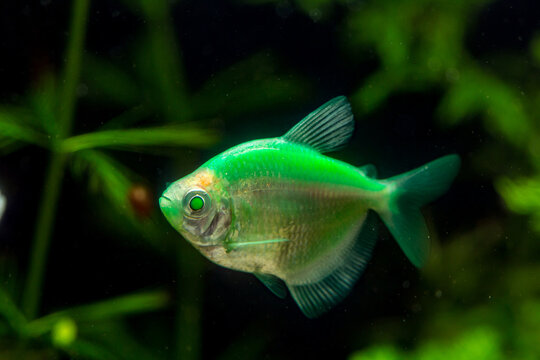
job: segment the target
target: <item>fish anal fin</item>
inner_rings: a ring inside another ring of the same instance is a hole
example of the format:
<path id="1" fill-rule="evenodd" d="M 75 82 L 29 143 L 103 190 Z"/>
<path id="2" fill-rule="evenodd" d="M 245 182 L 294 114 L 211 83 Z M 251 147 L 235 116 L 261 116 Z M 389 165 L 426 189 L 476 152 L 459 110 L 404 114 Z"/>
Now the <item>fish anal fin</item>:
<path id="1" fill-rule="evenodd" d="M 371 256 L 377 237 L 377 220 L 374 212 L 369 211 L 359 233 L 355 238 L 350 246 L 344 248 L 334 261 L 335 266 L 324 276 L 317 281 L 310 281 L 303 283 L 299 283 L 297 278 L 294 284 L 288 283 L 287 284 L 292 296 L 304 314 L 309 318 L 316 318 L 329 310 L 346 297 L 366 267 Z"/>
<path id="2" fill-rule="evenodd" d="M 280 298 L 285 298 L 286 294 L 286 287 L 283 281 L 274 275 L 261 273 L 254 273 L 255 276 L 273 293 Z"/>
<path id="3" fill-rule="evenodd" d="M 354 127 L 353 115 L 351 111 L 351 107 L 346 97 L 340 96 L 327 102 L 308 115 L 285 134 L 282 138 L 286 140 L 308 146 L 322 153 L 337 150 L 347 143 L 352 134 Z"/>

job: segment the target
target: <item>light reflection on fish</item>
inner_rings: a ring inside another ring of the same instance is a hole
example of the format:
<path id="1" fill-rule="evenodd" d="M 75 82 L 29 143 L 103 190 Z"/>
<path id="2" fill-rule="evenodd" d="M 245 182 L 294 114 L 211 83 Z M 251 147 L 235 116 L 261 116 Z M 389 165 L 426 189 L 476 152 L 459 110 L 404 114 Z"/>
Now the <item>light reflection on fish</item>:
<path id="1" fill-rule="evenodd" d="M 0 221 L 3 216 L 5 210 L 6 204 L 6 199 L 3 195 L 1 191 L 0 192 Z"/>
<path id="2" fill-rule="evenodd" d="M 349 140 L 354 127 L 353 116 L 347 99 L 341 96 L 331 100 L 310 114 L 282 137 L 257 140 L 238 145 L 211 159 L 191 174 L 171 184 L 160 199 L 160 206 L 167 220 L 196 248 L 212 262 L 228 268 L 253 273 L 274 293 L 283 299 L 287 287 L 303 313 L 309 317 L 315 317 L 325 312 L 346 296 L 364 269 L 369 259 L 376 240 L 374 212 L 379 215 L 412 263 L 417 266 L 423 265 L 429 253 L 429 235 L 419 207 L 445 193 L 457 173 L 460 162 L 458 155 L 445 156 L 407 173 L 386 179 L 376 179 L 375 168 L 371 164 L 359 168 L 321 154 L 340 148 Z"/>

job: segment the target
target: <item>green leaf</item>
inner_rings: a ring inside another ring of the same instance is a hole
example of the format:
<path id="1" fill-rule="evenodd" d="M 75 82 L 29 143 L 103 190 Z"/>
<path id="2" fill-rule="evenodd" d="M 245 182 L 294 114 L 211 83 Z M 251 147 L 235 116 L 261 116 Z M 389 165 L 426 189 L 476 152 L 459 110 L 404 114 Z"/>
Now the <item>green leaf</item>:
<path id="1" fill-rule="evenodd" d="M 0 315 L 5 318 L 9 325 L 13 329 L 21 334 L 26 324 L 26 318 L 22 313 L 17 307 L 7 292 L 0 286 Z"/>
<path id="2" fill-rule="evenodd" d="M 89 341 L 82 339 L 77 339 L 69 348 L 65 349 L 68 354 L 77 359 L 81 357 L 81 355 L 84 359 L 97 360 L 118 360 L 122 358 L 116 356 L 113 352 L 102 345 Z"/>
<path id="3" fill-rule="evenodd" d="M 540 178 L 524 178 L 518 179 L 500 178 L 495 183 L 495 188 L 503 198 L 510 209 L 515 212 L 521 214 L 532 214 L 536 213 L 540 215 Z"/>
<path id="4" fill-rule="evenodd" d="M 370 113 L 383 104 L 395 89 L 403 86 L 404 78 L 405 74 L 401 72 L 389 71 L 380 71 L 367 78 L 363 86 L 351 96 L 351 101 L 355 106 L 355 108 L 360 109 L 364 113 Z"/>
<path id="5" fill-rule="evenodd" d="M 525 111 L 523 103 L 515 89 L 496 78 L 480 70 L 470 68 L 461 74 L 459 79 L 449 90 L 439 105 L 438 114 L 447 124 L 454 124 L 473 117 L 474 115 L 482 114 L 487 124 L 486 128 L 503 136 L 508 141 L 514 144 L 519 145 L 526 143 L 532 131 L 531 121 Z"/>
<path id="6" fill-rule="evenodd" d="M 89 185 L 93 191 L 103 193 L 117 209 L 132 216 L 133 212 L 128 203 L 128 193 L 133 183 L 134 173 L 102 152 L 91 150 L 86 150 L 77 153 L 72 159 L 71 168 L 75 175 L 81 178 L 88 178 Z"/>
<path id="7" fill-rule="evenodd" d="M 121 296 L 87 305 L 84 305 L 59 311 L 30 322 L 27 326 L 27 331 L 29 335 L 38 336 L 48 332 L 60 321 L 69 317 L 78 324 L 89 322 L 107 321 L 116 318 L 159 310 L 165 308 L 169 303 L 169 295 L 163 291 L 152 291 Z"/>
<path id="8" fill-rule="evenodd" d="M 21 108 L 2 106 L 0 109 L 0 138 L 24 142 L 45 147 L 48 147 L 50 142 L 48 138 L 36 129 L 33 123 L 36 123 L 32 114 L 32 113 L 25 109 Z M 4 140 L 4 144 L 10 145 L 10 141 L 6 142 Z"/>
<path id="9" fill-rule="evenodd" d="M 61 149 L 65 152 L 74 152 L 82 150 L 103 147 L 107 147 L 139 152 L 141 151 L 141 147 L 170 146 L 181 146 L 199 148 L 205 148 L 214 144 L 218 138 L 216 133 L 212 130 L 202 129 L 194 125 L 180 125 L 178 126 L 168 126 L 148 128 L 119 130 L 107 130 L 74 136 L 65 140 L 62 144 Z"/>
<path id="10" fill-rule="evenodd" d="M 87 326 L 81 329 L 81 333 L 78 340 L 71 346 L 66 349 L 70 354 L 75 353 L 97 359 L 149 360 L 160 358 L 151 352 L 144 346 L 141 345 L 141 339 L 134 338 L 130 333 L 130 329 L 122 321 L 106 321 L 108 322 L 92 323 L 92 326 Z M 105 357 L 93 357 L 97 355 L 101 355 Z"/>
<path id="11" fill-rule="evenodd" d="M 162 251 L 166 246 L 167 238 L 163 232 L 164 219 L 161 215 L 154 212 L 154 208 L 149 210 L 149 214 L 141 216 L 134 207 L 130 200 L 130 194 L 136 184 L 144 184 L 145 180 L 140 176 L 102 152 L 95 150 L 84 150 L 74 154 L 71 158 L 71 170 L 76 177 L 87 180 L 91 192 L 99 196 L 92 195 L 92 199 L 97 202 L 91 206 L 98 207 L 102 225 L 108 227 L 108 231 L 116 231 L 120 237 L 130 237 L 133 241 L 144 240 L 157 249 Z M 109 200 L 104 202 L 100 197 Z M 112 204 L 112 207 L 107 204 Z"/>
<path id="12" fill-rule="evenodd" d="M 431 342 L 424 345 L 417 351 L 416 358 L 420 360 L 443 360 L 447 359 L 466 360 L 470 359 L 487 360 L 495 360 L 503 358 L 498 334 L 489 327 L 470 330 L 457 339 L 452 343 L 446 344 L 443 342 Z"/>
<path id="13" fill-rule="evenodd" d="M 414 351 L 406 353 L 400 352 L 395 345 L 378 345 L 351 355 L 350 360 L 396 360 L 405 359 L 428 360 L 444 360 L 448 359 L 465 360 L 473 359 L 486 360 L 494 360 L 503 359 L 499 336 L 497 332 L 487 327 L 482 327 L 470 330 L 463 334 L 458 338 L 450 342 L 446 339 L 442 341 L 430 341 L 421 345 L 419 348 Z"/>

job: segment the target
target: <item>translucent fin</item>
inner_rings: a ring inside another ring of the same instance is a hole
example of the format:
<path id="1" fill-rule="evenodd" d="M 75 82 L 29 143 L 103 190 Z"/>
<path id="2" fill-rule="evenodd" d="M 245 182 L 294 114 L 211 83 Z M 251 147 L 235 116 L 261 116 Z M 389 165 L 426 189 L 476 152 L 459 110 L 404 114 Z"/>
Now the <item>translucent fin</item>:
<path id="1" fill-rule="evenodd" d="M 374 165 L 370 164 L 368 164 L 358 168 L 360 172 L 364 173 L 365 176 L 372 178 L 376 178 L 377 176 L 377 171 Z"/>
<path id="2" fill-rule="evenodd" d="M 260 245 L 275 243 L 285 242 L 290 241 L 287 239 L 268 239 L 270 240 L 250 241 L 240 241 L 232 243 L 228 243 L 227 246 L 230 248 L 234 248 L 247 246 Z"/>
<path id="3" fill-rule="evenodd" d="M 363 224 L 360 233 L 350 247 L 343 249 L 336 262 L 336 267 L 326 276 L 318 282 L 296 285 L 287 284 L 291 294 L 303 313 L 309 318 L 315 318 L 328 311 L 345 297 L 350 291 L 353 286 L 364 270 L 371 256 L 377 237 L 377 225 L 375 213 L 369 211 Z"/>
<path id="4" fill-rule="evenodd" d="M 384 180 L 390 183 L 394 183 L 395 188 L 390 197 L 389 211 L 379 213 L 382 219 L 410 261 L 417 267 L 423 266 L 429 254 L 430 240 L 426 225 L 420 210 L 421 206 L 435 199 L 446 192 L 458 172 L 460 164 L 459 156 L 454 154 L 442 157 L 407 173 Z"/>
<path id="5" fill-rule="evenodd" d="M 270 274 L 254 273 L 254 274 L 270 291 L 280 298 L 285 298 L 286 294 L 286 288 L 284 282 L 275 276 Z"/>
<path id="6" fill-rule="evenodd" d="M 353 115 L 351 111 L 351 107 L 346 97 L 340 96 L 329 101 L 308 115 L 282 137 L 287 140 L 309 146 L 322 153 L 336 150 L 347 143 L 352 134 L 354 127 Z"/>

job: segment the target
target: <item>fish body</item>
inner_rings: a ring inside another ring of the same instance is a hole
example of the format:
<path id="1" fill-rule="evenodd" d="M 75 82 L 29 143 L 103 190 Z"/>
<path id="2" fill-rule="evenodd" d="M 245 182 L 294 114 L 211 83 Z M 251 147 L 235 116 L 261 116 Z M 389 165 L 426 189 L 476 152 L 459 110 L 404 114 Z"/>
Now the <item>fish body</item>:
<path id="1" fill-rule="evenodd" d="M 171 224 L 208 259 L 224 267 L 255 274 L 276 296 L 285 297 L 286 286 L 301 309 L 308 317 L 315 317 L 325 312 L 346 296 L 368 262 L 376 240 L 376 223 L 374 212 L 379 214 L 407 255 L 415 265 L 422 266 L 428 254 L 429 237 L 418 207 L 436 197 L 447 189 L 459 166 L 459 158 L 454 155 L 444 157 L 411 172 L 389 179 L 377 179 L 374 168 L 370 165 L 359 168 L 324 155 L 323 152 L 332 151 L 346 143 L 353 131 L 353 118 L 346 98 L 338 96 L 309 115 L 282 137 L 252 141 L 238 145 L 211 159 L 193 173 L 171 184 L 160 199 L 162 211 Z"/>
<path id="2" fill-rule="evenodd" d="M 342 238 L 341 233 L 353 233 L 363 222 L 368 210 L 384 192 L 386 186 L 375 180 L 369 178 L 356 168 L 346 163 L 325 156 L 306 146 L 289 142 L 279 138 L 252 141 L 233 148 L 203 165 L 201 172 L 216 182 L 221 182 L 231 200 L 231 213 L 235 215 L 222 247 L 206 249 L 203 245 L 200 250 L 212 260 L 224 256 L 219 263 L 233 269 L 257 273 L 268 273 L 293 283 L 295 274 L 333 252 L 346 241 L 334 241 Z M 242 244 L 268 240 L 276 240 L 256 246 L 247 246 Z"/>

